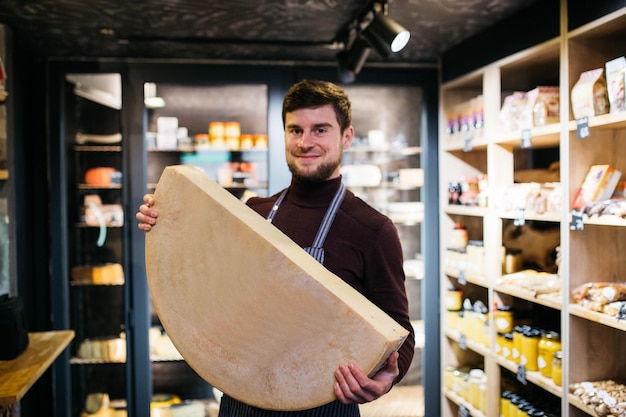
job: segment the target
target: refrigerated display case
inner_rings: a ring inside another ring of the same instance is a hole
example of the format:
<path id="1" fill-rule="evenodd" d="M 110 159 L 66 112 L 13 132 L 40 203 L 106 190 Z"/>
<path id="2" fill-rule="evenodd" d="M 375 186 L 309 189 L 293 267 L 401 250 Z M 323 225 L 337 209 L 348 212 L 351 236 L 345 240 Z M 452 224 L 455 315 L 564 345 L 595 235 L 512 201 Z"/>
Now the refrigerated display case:
<path id="1" fill-rule="evenodd" d="M 59 148 L 59 192 L 54 195 L 53 204 L 61 218 L 56 219 L 52 233 L 53 244 L 59 255 L 52 258 L 55 293 L 62 296 L 55 298 L 55 328 L 70 328 L 76 333 L 69 350 L 69 366 L 63 378 L 69 384 L 64 405 L 67 415 L 78 416 L 86 410 L 88 398 L 105 394 L 115 407 L 126 408 L 126 343 L 127 317 L 125 272 L 127 263 L 125 207 L 124 144 L 122 133 L 121 94 L 121 74 L 77 74 L 66 74 L 62 83 L 61 116 Z"/>

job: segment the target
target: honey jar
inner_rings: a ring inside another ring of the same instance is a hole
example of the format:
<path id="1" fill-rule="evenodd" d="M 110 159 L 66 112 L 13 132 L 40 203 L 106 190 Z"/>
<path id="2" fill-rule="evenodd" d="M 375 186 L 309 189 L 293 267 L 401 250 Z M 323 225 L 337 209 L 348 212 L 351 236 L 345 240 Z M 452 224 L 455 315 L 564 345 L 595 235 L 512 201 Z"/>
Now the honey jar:
<path id="1" fill-rule="evenodd" d="M 506 333 L 513 331 L 513 312 L 511 306 L 503 305 L 499 305 L 494 315 L 495 321 L 496 332 Z"/>
<path id="2" fill-rule="evenodd" d="M 513 394 L 512 392 L 507 390 L 502 392 L 500 400 L 500 416 L 505 417 L 511 417 L 510 414 L 510 410 L 511 398 Z"/>
<path id="3" fill-rule="evenodd" d="M 560 335 L 557 332 L 549 331 L 542 334 L 538 347 L 539 356 L 538 357 L 538 366 L 542 375 L 547 378 L 551 378 L 552 374 L 552 361 L 554 354 L 561 349 Z"/>
<path id="4" fill-rule="evenodd" d="M 446 309 L 449 311 L 459 311 L 462 307 L 462 291 L 455 288 L 452 288 L 447 291 L 446 298 Z"/>
<path id="5" fill-rule="evenodd" d="M 503 264 L 502 269 L 502 274 L 509 274 L 520 271 L 522 268 L 522 251 L 518 249 L 508 249 L 508 247 L 505 251 L 505 255 Z"/>
<path id="6" fill-rule="evenodd" d="M 521 350 L 522 346 L 522 342 L 524 327 L 522 326 L 515 326 L 513 331 L 512 350 L 511 359 L 516 363 L 520 363 Z"/>
<path id="7" fill-rule="evenodd" d="M 555 352 L 553 356 L 552 365 L 552 369 L 551 376 L 554 383 L 558 386 L 562 386 L 562 360 L 563 356 L 562 351 L 558 350 L 560 351 Z"/>
<path id="8" fill-rule="evenodd" d="M 520 364 L 524 366 L 529 371 L 538 371 L 538 346 L 541 334 L 541 333 L 538 329 L 530 328 L 523 332 L 521 347 L 521 351 Z"/>

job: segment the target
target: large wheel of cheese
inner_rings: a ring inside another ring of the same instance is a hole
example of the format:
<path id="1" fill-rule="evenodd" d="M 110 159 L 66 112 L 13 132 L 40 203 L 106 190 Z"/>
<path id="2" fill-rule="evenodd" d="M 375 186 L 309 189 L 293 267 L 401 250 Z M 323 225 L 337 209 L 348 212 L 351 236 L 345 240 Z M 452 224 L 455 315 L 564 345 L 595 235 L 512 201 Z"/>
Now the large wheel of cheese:
<path id="1" fill-rule="evenodd" d="M 298 410 L 312 408 L 334 400 L 334 372 L 341 363 L 354 363 L 367 373 L 374 373 L 406 337 L 407 331 L 343 281 L 327 270 L 280 231 L 197 169 L 187 166 L 172 166 L 165 169 L 155 190 L 155 209 L 159 212 L 158 223 L 146 236 L 146 268 L 153 304 L 165 330 L 189 365 L 205 380 L 229 395 L 252 406 L 276 410 Z"/>

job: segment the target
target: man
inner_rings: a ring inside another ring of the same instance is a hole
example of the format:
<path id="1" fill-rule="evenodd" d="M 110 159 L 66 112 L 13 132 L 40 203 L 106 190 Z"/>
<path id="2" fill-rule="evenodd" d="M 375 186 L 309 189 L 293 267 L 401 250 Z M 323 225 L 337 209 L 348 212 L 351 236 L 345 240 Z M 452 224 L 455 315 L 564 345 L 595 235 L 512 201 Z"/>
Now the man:
<path id="1" fill-rule="evenodd" d="M 385 367 L 370 378 L 353 364 L 342 364 L 335 372 L 334 391 L 338 400 L 317 408 L 298 412 L 298 416 L 359 417 L 358 404 L 373 401 L 388 392 L 407 372 L 414 354 L 414 333 L 408 317 L 408 303 L 405 290 L 402 251 L 396 228 L 389 219 L 354 195 L 343 186 L 340 173 L 340 167 L 343 151 L 349 147 L 354 137 L 349 99 L 339 87 L 329 82 L 304 80 L 291 87 L 285 96 L 282 115 L 285 132 L 285 147 L 286 159 L 292 178 L 290 186 L 276 195 L 266 198 L 252 198 L 246 203 L 254 210 L 265 217 L 327 268 L 355 288 L 409 331 L 410 335 L 398 351 L 391 355 Z M 296 413 L 263 410 L 249 406 L 226 395 L 221 400 L 220 417 L 249 416 L 288 416 Z M 140 229 L 148 231 L 156 224 L 158 213 L 150 207 L 155 203 L 152 195 L 146 195 L 137 217 Z"/>

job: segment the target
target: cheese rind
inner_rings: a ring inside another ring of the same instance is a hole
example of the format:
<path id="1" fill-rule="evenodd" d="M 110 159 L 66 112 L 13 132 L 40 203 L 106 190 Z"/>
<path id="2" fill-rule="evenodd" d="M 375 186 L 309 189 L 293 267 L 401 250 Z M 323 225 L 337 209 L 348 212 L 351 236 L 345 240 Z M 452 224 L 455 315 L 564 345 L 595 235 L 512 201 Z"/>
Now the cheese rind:
<path id="1" fill-rule="evenodd" d="M 312 408 L 334 400 L 334 372 L 341 363 L 354 363 L 367 373 L 374 373 L 405 340 L 408 331 L 338 277 L 326 269 L 284 234 L 197 169 L 187 166 L 170 166 L 165 169 L 156 188 L 154 209 L 159 212 L 158 224 L 146 235 L 146 267 L 153 303 L 165 330 L 189 365 L 208 382 L 231 396 L 256 407 L 278 410 L 298 410 Z"/>

